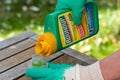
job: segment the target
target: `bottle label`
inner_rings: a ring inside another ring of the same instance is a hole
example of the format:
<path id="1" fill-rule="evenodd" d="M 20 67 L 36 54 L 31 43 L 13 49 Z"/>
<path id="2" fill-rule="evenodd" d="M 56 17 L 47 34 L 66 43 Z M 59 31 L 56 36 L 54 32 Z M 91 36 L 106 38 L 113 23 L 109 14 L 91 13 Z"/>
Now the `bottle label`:
<path id="1" fill-rule="evenodd" d="M 92 11 L 93 13 L 92 7 L 91 5 L 87 5 L 83 12 L 82 20 L 82 24 L 78 26 L 75 25 L 73 19 L 72 12 L 70 11 L 59 15 L 58 17 L 58 21 L 60 36 L 62 44 L 62 47 L 64 47 L 78 41 L 83 39 L 93 34 L 94 32 L 94 22 L 93 15 Z"/>

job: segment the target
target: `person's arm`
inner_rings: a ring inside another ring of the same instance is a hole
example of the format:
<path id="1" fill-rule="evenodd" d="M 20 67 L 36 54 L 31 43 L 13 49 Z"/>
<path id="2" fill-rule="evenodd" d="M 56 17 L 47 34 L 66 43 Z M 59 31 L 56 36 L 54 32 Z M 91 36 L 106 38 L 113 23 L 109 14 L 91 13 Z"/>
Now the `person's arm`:
<path id="1" fill-rule="evenodd" d="M 120 50 L 116 52 L 112 55 L 107 58 L 100 61 L 100 66 L 102 74 L 104 78 L 104 80 L 115 80 L 119 78 L 120 78 L 120 61 L 119 63 L 120 59 Z"/>

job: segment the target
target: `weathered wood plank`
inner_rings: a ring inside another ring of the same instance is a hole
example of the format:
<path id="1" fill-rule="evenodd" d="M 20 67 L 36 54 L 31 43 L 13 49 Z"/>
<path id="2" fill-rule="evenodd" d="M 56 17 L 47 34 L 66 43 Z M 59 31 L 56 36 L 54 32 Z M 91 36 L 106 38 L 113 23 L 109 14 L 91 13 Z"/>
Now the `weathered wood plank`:
<path id="1" fill-rule="evenodd" d="M 69 64 L 77 59 L 74 58 L 69 56 L 64 54 L 64 55 L 54 60 L 53 62 L 58 63 L 62 63 Z"/>
<path id="2" fill-rule="evenodd" d="M 35 45 L 35 41 L 31 40 L 32 39 L 28 39 L 26 40 L 25 40 L 17 44 L 11 46 L 5 49 L 1 50 L 0 51 L 0 61 L 1 61 L 11 56 L 23 51 L 29 48 L 34 46 Z"/>
<path id="3" fill-rule="evenodd" d="M 89 64 L 76 59 L 76 60 L 73 61 L 69 64 L 79 64 L 84 66 L 89 65 Z"/>
<path id="4" fill-rule="evenodd" d="M 35 35 L 29 38 L 35 41 L 38 39 L 36 38 L 40 35 L 35 34 L 37 35 Z"/>
<path id="5" fill-rule="evenodd" d="M 32 80 L 32 79 L 25 76 L 23 76 L 18 79 L 15 80 Z"/>
<path id="6" fill-rule="evenodd" d="M 21 63 L 26 61 L 27 60 L 31 58 L 32 54 L 36 53 L 34 52 L 34 48 L 30 48 L 32 49 L 29 49 L 25 51 L 15 55 L 16 56 L 13 56 L 0 62 L 0 73 L 5 71 L 6 70 L 7 70 Z"/>
<path id="7" fill-rule="evenodd" d="M 15 80 L 15 78 L 19 77 L 19 76 L 24 74 L 26 70 L 27 66 L 28 67 L 27 63 L 28 65 L 28 61 L 26 62 L 25 62 L 11 69 L 7 70 L 7 71 L 0 74 L 0 80 Z"/>
<path id="8" fill-rule="evenodd" d="M 83 62 L 88 63 L 86 64 L 91 64 L 97 61 L 98 60 L 91 57 L 77 51 L 69 48 L 68 48 L 61 51 L 62 52 L 65 54 L 67 54 L 67 55 L 75 58 L 82 61 Z"/>
<path id="9" fill-rule="evenodd" d="M 25 72 L 28 67 L 28 62 L 31 60 L 27 59 L 29 60 L 13 67 L 10 69 L 6 71 L 1 73 L 0 76 L 0 80 L 15 80 L 20 79 L 20 76 L 24 75 Z M 47 61 L 53 61 L 54 59 L 58 59 L 57 58 L 62 56 L 64 54 L 60 52 L 59 52 L 55 54 L 52 55 L 54 56 L 49 56 L 47 59 Z M 57 56 L 57 54 L 58 54 L 58 55 Z M 20 60 L 20 62 L 21 62 L 21 61 Z M 14 64 L 15 64 L 15 63 L 14 62 Z M 0 69 L 1 69 L 1 68 L 0 67 Z M 21 80 L 22 80 L 22 79 L 21 78 Z"/>
<path id="10" fill-rule="evenodd" d="M 55 60 L 64 55 L 64 53 L 60 52 L 56 52 L 58 53 L 53 54 L 48 57 L 44 58 L 47 60 L 45 61 L 51 61 Z"/>
<path id="11" fill-rule="evenodd" d="M 78 64 L 83 65 L 87 65 L 87 63 L 83 62 L 80 60 L 76 59 L 73 57 L 69 56 L 65 54 L 64 55 L 54 60 L 53 62 L 58 63 L 59 63 L 72 64 L 73 65 Z"/>
<path id="12" fill-rule="evenodd" d="M 36 34 L 30 31 L 27 31 L 14 37 L 8 39 L 1 42 L 0 43 L 0 50 L 12 45 L 19 42 L 24 40 L 34 35 L 36 35 Z"/>

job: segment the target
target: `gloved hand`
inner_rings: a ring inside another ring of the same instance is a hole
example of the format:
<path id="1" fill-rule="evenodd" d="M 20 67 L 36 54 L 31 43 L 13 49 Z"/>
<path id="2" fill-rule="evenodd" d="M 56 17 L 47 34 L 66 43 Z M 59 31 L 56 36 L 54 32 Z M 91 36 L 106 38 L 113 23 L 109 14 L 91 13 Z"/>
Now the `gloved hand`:
<path id="1" fill-rule="evenodd" d="M 81 23 L 82 18 L 81 20 L 82 16 L 82 12 L 84 8 L 84 4 L 88 3 L 89 2 L 93 2 L 93 0 L 58 0 L 58 2 L 56 6 L 56 11 L 61 10 L 66 10 L 64 9 L 71 10 L 72 10 L 73 15 L 73 19 L 76 25 L 80 25 Z"/>
<path id="2" fill-rule="evenodd" d="M 48 67 L 46 68 L 28 68 L 25 74 L 27 74 L 25 75 L 29 77 L 33 79 L 31 80 L 64 80 L 64 74 L 65 70 L 70 69 L 68 68 L 72 67 L 72 65 L 64 64 L 56 64 L 49 62 L 48 63 Z"/>

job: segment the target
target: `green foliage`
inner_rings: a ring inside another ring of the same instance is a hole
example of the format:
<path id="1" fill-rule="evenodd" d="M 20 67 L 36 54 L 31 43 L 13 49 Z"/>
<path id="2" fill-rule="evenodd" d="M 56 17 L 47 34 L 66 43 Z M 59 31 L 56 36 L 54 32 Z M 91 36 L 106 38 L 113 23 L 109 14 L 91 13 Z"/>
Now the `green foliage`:
<path id="1" fill-rule="evenodd" d="M 35 31 L 35 32 L 40 34 L 43 31 L 43 30 L 42 26 L 43 27 L 45 16 L 49 13 L 54 11 L 55 5 L 56 2 L 53 0 L 1 0 L 0 3 L 0 7 L 1 5 L 0 10 L 1 14 L 0 17 L 0 37 L 4 38 L 5 39 L 13 36 L 26 30 L 30 30 Z M 40 30 L 42 29 L 42 31 Z"/>
<path id="2" fill-rule="evenodd" d="M 82 52 L 92 56 L 98 59 L 102 59 L 110 55 L 120 48 L 120 22 L 119 24 L 120 18 L 120 14 L 118 13 L 120 13 L 119 9 L 109 9 L 111 8 L 104 9 L 100 8 L 99 11 L 99 27 L 100 25 L 99 33 L 93 37 L 84 41 L 83 42 L 79 44 L 79 48 L 77 43 L 77 45 L 73 45 L 76 46 L 73 48 Z"/>

